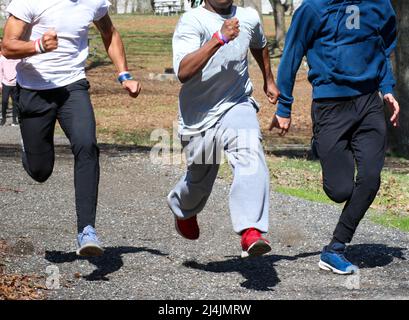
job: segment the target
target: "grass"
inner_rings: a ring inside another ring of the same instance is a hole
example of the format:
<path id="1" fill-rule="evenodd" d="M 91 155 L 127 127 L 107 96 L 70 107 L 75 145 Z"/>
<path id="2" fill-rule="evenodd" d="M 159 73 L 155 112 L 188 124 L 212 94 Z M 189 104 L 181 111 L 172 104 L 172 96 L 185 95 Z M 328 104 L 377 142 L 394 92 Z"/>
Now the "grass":
<path id="1" fill-rule="evenodd" d="M 319 162 L 283 157 L 267 156 L 267 162 L 270 172 L 272 189 L 277 192 L 311 201 L 329 204 L 336 204 L 327 197 L 322 188 L 322 174 Z M 382 185 L 377 197 L 371 207 L 369 215 L 370 219 L 375 222 L 389 227 L 393 227 L 405 231 L 409 231 L 409 172 L 408 168 L 409 161 L 401 159 L 394 161 L 400 163 L 405 170 L 399 170 L 388 168 L 385 169 L 382 175 Z M 221 167 L 219 175 L 225 179 L 233 179 L 228 165 L 225 162 Z M 341 211 L 343 205 L 338 205 Z"/>
<path id="2" fill-rule="evenodd" d="M 106 129 L 101 129 L 99 133 L 100 135 L 100 139 L 105 143 L 111 143 L 123 145 L 147 146 L 152 147 L 155 143 L 151 141 L 150 137 L 152 132 L 145 130 L 140 130 L 136 131 L 128 132 L 118 129 L 114 129 L 110 130 Z M 101 137 L 107 137 L 102 139 Z"/>
<path id="3" fill-rule="evenodd" d="M 124 15 L 116 15 L 111 17 L 114 24 L 121 34 L 128 57 L 129 63 L 137 68 L 150 69 L 159 71 L 158 67 L 165 65 L 171 65 L 172 45 L 172 35 L 177 22 L 178 17 L 172 16 Z M 97 59 L 100 62 L 110 62 L 107 56 L 98 32 L 95 27 L 91 27 L 90 32 L 90 44 L 91 60 Z"/>
<path id="4" fill-rule="evenodd" d="M 274 188 L 276 192 L 307 200 L 311 201 L 316 202 L 331 204 L 334 203 L 323 193 L 319 193 L 313 192 L 310 190 L 305 189 L 301 188 L 295 188 L 280 186 L 278 186 Z"/>
<path id="5" fill-rule="evenodd" d="M 384 226 L 398 229 L 404 231 L 409 232 L 409 216 L 399 216 L 384 214 L 372 214 L 371 217 L 372 221 L 378 224 L 384 225 Z"/>

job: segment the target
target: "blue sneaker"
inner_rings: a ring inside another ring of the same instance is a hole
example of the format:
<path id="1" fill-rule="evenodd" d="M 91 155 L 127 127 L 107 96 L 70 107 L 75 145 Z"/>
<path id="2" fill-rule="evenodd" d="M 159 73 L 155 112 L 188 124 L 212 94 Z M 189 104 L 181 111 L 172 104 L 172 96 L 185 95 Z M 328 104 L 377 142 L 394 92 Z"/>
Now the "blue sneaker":
<path id="1" fill-rule="evenodd" d="M 326 246 L 323 250 L 320 257 L 319 267 L 324 270 L 331 271 L 334 273 L 344 275 L 352 274 L 358 272 L 359 268 L 348 261 L 345 257 L 345 250 L 346 246 L 341 243 L 335 243 L 330 248 Z"/>
<path id="2" fill-rule="evenodd" d="M 102 255 L 104 251 L 101 246 L 101 244 L 98 239 L 96 234 L 96 230 L 91 226 L 89 225 L 84 228 L 82 232 L 78 234 L 77 241 L 78 239 L 78 246 L 77 255 L 82 256 L 98 256 Z"/>

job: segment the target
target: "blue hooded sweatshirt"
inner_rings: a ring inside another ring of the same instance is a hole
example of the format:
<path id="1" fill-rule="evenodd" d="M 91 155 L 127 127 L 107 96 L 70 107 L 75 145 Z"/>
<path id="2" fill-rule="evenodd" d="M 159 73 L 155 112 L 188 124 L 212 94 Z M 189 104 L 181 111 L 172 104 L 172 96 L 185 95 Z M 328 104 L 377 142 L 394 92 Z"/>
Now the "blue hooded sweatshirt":
<path id="1" fill-rule="evenodd" d="M 276 114 L 282 117 L 290 117 L 292 104 L 294 100 L 292 93 L 297 72 L 304 56 L 306 55 L 309 67 L 308 78 L 313 87 L 313 99 L 351 97 L 374 92 L 378 90 L 383 94 L 392 93 L 395 82 L 390 60 L 390 56 L 396 45 L 397 32 L 396 27 L 396 15 L 389 0 L 304 0 L 300 7 L 295 11 L 292 22 L 287 35 L 282 59 L 279 66 L 277 84 L 281 93 Z"/>

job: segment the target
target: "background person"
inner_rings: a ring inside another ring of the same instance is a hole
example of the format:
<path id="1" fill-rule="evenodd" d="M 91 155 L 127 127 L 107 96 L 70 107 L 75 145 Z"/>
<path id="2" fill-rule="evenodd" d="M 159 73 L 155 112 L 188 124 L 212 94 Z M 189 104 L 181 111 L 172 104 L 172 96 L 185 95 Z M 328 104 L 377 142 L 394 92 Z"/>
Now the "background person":
<path id="1" fill-rule="evenodd" d="M 18 126 L 17 113 L 17 105 L 18 101 L 16 84 L 16 75 L 17 77 L 16 67 L 20 60 L 18 59 L 7 59 L 0 53 L 0 84 L 2 95 L 2 118 L 0 122 L 0 125 L 3 126 L 6 124 L 7 112 L 10 97 L 12 100 L 12 104 L 13 108 L 12 113 L 12 126 Z M 2 40 L 0 38 L 0 49 Z"/>

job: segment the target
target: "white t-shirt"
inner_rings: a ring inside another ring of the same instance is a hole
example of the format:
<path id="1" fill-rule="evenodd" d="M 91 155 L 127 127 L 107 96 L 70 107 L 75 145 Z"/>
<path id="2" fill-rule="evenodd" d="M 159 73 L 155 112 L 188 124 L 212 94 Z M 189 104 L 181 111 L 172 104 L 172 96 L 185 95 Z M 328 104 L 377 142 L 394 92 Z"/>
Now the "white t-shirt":
<path id="1" fill-rule="evenodd" d="M 47 30 L 54 29 L 58 37 L 58 48 L 54 51 L 33 56 L 22 60 L 17 67 L 17 81 L 19 85 L 27 89 L 40 90 L 52 89 L 65 86 L 86 77 L 84 68 L 88 53 L 88 32 L 90 23 L 99 20 L 108 13 L 110 3 L 106 0 L 13 0 L 7 9 L 10 14 L 29 24 L 29 32 L 24 36 L 24 40 L 35 40 L 41 37 Z"/>
<path id="2" fill-rule="evenodd" d="M 257 11 L 249 7 L 245 8 L 233 6 L 232 15 L 224 16 L 212 12 L 202 7 L 196 8 L 186 13 L 180 18 L 173 37 L 173 61 L 175 73 L 178 74 L 180 63 L 186 55 L 197 50 L 210 40 L 214 33 L 220 30 L 225 20 L 235 17 L 239 20 L 240 28 L 240 34 L 236 39 L 221 47 L 209 61 L 203 70 L 182 85 L 179 97 L 179 134 L 196 134 L 204 131 L 213 126 L 226 111 L 238 103 L 251 100 L 258 109 L 257 102 L 251 97 L 253 86 L 249 78 L 247 56 L 249 48 L 261 49 L 265 47 L 267 43 Z"/>

